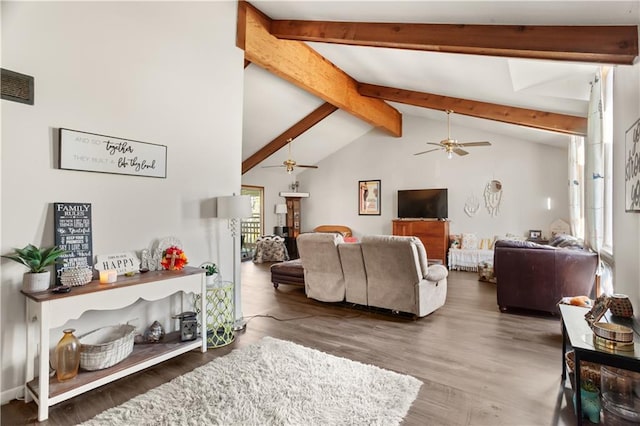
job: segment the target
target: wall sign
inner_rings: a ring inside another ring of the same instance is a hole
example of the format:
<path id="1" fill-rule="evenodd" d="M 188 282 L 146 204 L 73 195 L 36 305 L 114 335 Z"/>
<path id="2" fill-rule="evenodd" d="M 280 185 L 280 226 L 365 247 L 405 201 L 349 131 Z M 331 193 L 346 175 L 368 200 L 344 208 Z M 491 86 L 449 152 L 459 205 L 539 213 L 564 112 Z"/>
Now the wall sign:
<path id="1" fill-rule="evenodd" d="M 59 132 L 60 148 L 60 169 L 99 172 L 161 178 L 166 178 L 167 146 L 153 144 L 61 128 Z"/>
<path id="2" fill-rule="evenodd" d="M 54 220 L 55 234 L 54 239 L 57 246 L 68 252 L 60 257 L 64 260 L 63 264 L 56 264 L 56 282 L 60 283 L 60 275 L 63 270 L 76 267 L 87 267 L 91 268 L 93 264 L 92 243 L 91 203 L 54 203 Z"/>
<path id="3" fill-rule="evenodd" d="M 640 118 L 625 132 L 625 210 L 628 212 L 640 212 L 640 147 L 638 146 L 640 141 Z"/>
<path id="4" fill-rule="evenodd" d="M 121 253 L 105 255 L 100 255 L 96 256 L 95 269 L 99 271 L 110 270 L 116 270 L 119 276 L 128 272 L 137 272 L 140 268 L 140 261 L 134 253 L 130 252 L 124 252 L 126 253 Z"/>

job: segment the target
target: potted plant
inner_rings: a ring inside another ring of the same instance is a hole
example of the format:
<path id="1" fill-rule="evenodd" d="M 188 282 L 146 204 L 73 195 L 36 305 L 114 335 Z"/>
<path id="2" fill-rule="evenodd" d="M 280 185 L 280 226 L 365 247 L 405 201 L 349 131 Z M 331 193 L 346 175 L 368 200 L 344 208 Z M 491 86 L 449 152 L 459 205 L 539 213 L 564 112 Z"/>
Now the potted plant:
<path id="1" fill-rule="evenodd" d="M 30 270 L 24 274 L 23 279 L 22 291 L 26 293 L 31 293 L 43 291 L 49 288 L 50 282 L 50 271 L 45 269 L 49 266 L 57 262 L 61 255 L 65 254 L 66 250 L 61 249 L 56 246 L 48 248 L 39 248 L 30 244 L 21 249 L 14 249 L 14 253 L 7 255 L 1 257 L 13 260 L 27 267 Z"/>
<path id="2" fill-rule="evenodd" d="M 582 405 L 582 417 L 586 416 L 591 423 L 599 424 L 600 417 L 601 405 L 599 395 L 599 390 L 596 384 L 590 379 L 586 378 L 582 383 L 580 392 Z M 574 407 L 574 413 L 576 410 L 576 394 L 575 392 L 573 397 Z"/>
<path id="3" fill-rule="evenodd" d="M 217 278 L 218 269 L 216 264 L 212 262 L 204 262 L 200 267 L 205 270 L 206 280 L 206 284 L 209 288 L 215 284 L 216 276 Z"/>

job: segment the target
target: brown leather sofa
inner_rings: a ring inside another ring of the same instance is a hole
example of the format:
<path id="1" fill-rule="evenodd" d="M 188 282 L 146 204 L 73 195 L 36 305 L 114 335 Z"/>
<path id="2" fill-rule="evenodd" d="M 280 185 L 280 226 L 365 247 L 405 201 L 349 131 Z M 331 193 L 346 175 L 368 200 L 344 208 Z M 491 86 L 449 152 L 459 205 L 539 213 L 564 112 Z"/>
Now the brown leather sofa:
<path id="1" fill-rule="evenodd" d="M 555 314 L 559 313 L 557 305 L 562 297 L 584 295 L 592 297 L 598 258 L 597 254 L 581 248 L 561 248 L 524 241 L 498 240 L 494 247 L 494 270 L 497 281 L 497 302 L 501 311 L 515 308 L 539 311 Z"/>

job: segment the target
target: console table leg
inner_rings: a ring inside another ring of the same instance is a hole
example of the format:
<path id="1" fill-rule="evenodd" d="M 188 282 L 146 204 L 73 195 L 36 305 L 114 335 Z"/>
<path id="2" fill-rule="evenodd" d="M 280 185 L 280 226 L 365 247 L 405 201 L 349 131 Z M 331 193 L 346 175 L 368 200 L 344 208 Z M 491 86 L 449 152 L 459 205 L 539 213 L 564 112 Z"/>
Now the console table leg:
<path id="1" fill-rule="evenodd" d="M 49 330 L 44 324 L 50 324 L 50 312 L 49 305 L 42 302 L 39 306 L 39 344 L 39 355 L 40 359 L 39 364 L 39 372 L 38 419 L 40 421 L 44 421 L 48 419 L 49 399 L 49 353 L 50 345 Z"/>
<path id="2" fill-rule="evenodd" d="M 567 334 L 564 322 L 565 321 L 561 320 L 562 338 L 562 370 L 561 383 L 565 383 L 564 382 L 566 378 L 566 359 L 565 361 L 566 348 Z"/>
<path id="3" fill-rule="evenodd" d="M 575 399 L 575 408 L 577 420 L 577 425 L 582 426 L 583 423 L 581 393 L 581 371 L 579 351 L 574 351 L 575 357 L 575 366 L 574 373 L 575 387 L 574 391 Z"/>

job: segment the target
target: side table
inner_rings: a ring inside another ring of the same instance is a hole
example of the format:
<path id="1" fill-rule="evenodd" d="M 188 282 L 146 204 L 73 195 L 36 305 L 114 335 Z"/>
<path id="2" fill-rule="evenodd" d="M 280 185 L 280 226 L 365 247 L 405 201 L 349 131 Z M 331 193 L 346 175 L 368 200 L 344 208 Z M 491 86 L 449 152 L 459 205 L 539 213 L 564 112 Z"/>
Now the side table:
<path id="1" fill-rule="evenodd" d="M 587 361 L 631 371 L 640 372 L 640 336 L 634 330 L 634 350 L 620 350 L 595 347 L 593 340 L 593 333 L 584 316 L 590 309 L 576 306 L 559 304 L 561 314 L 563 339 L 562 350 L 562 381 L 564 382 L 567 371 L 565 359 L 565 354 L 567 350 L 567 342 L 573 348 L 575 356 L 575 370 L 574 368 L 576 404 L 577 424 L 582 426 L 582 405 L 580 387 L 581 389 L 581 362 Z M 607 315 L 600 321 L 608 321 L 632 327 L 632 322 L 619 319 Z"/>
<path id="2" fill-rule="evenodd" d="M 222 282 L 216 282 L 212 285 L 208 285 L 206 291 L 206 301 L 205 305 L 206 313 L 206 317 L 207 348 L 215 348 L 225 346 L 231 343 L 235 340 L 235 333 L 233 329 L 234 323 L 234 286 L 233 282 L 224 281 Z M 196 295 L 194 301 L 196 313 L 199 313 L 199 295 Z"/>

